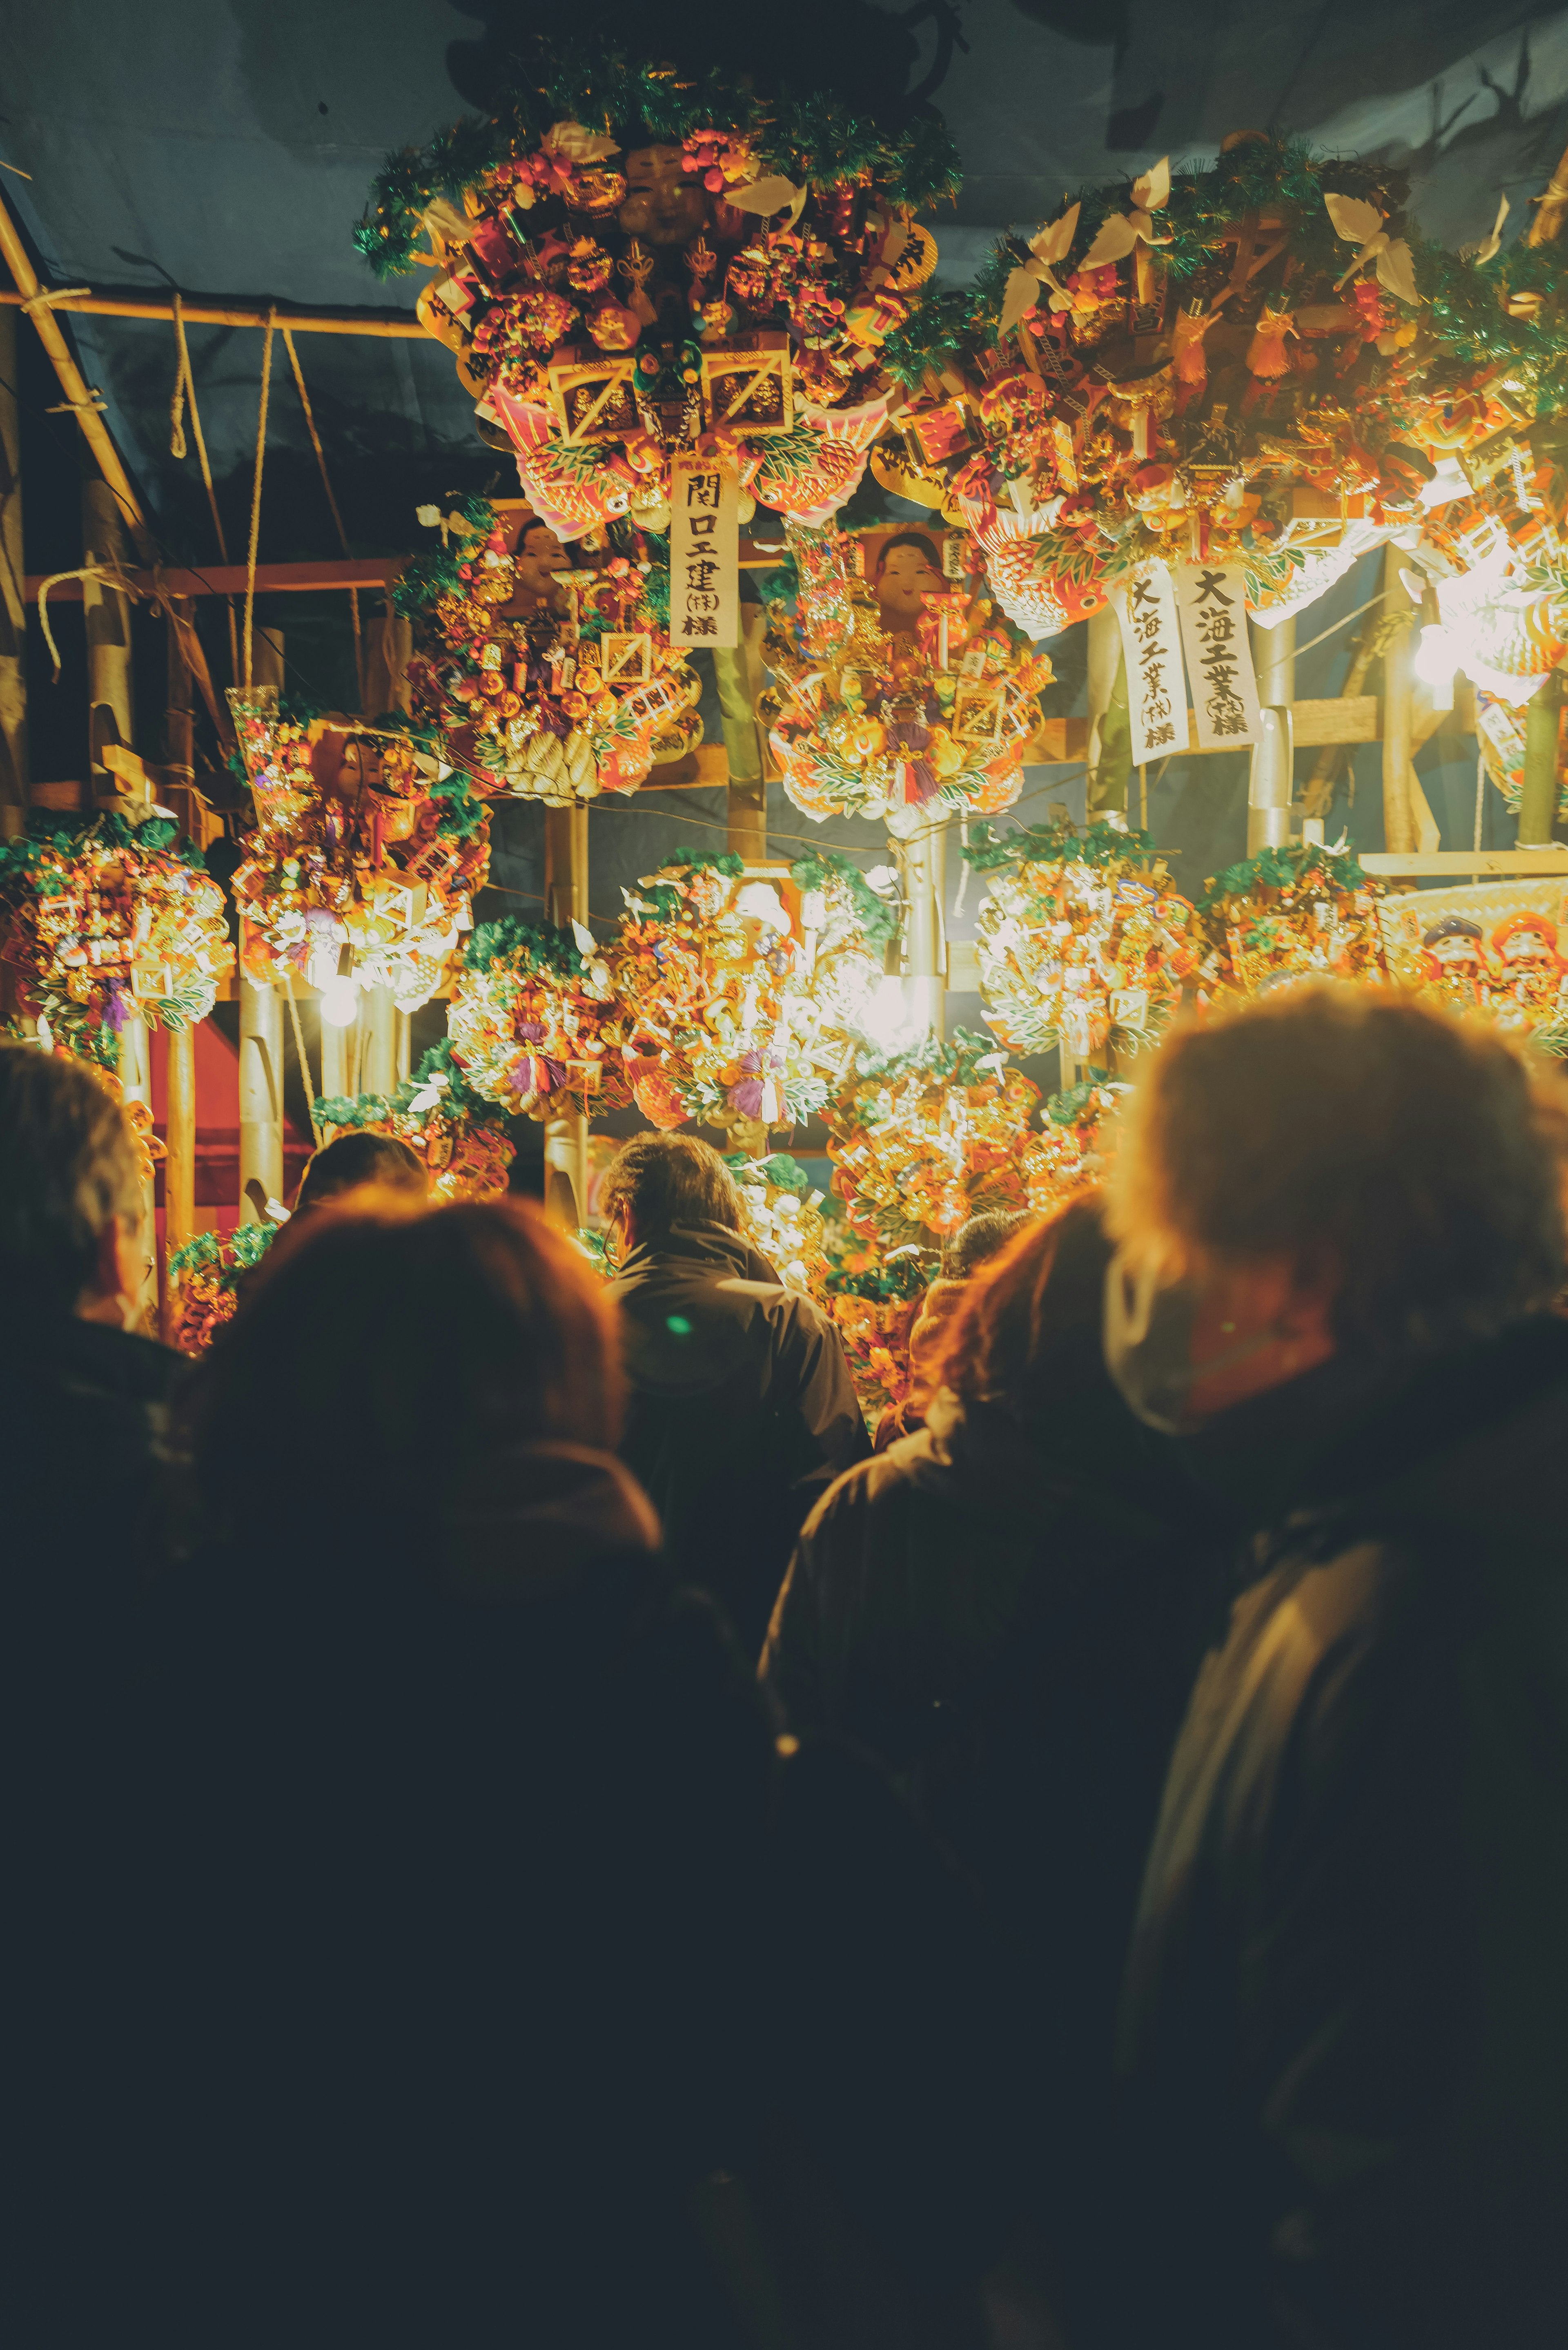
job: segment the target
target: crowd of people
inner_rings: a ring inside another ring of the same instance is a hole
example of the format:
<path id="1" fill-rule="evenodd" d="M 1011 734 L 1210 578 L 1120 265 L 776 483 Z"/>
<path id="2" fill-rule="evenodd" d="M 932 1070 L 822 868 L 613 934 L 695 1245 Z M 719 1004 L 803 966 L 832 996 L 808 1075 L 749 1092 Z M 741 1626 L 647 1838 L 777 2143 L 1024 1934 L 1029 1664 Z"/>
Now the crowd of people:
<path id="1" fill-rule="evenodd" d="M 1316 983 L 1176 1032 L 1142 1066 L 1108 1178 L 1044 1219 L 986 1220 L 956 1243 L 922 1315 L 918 1397 L 873 1449 L 832 1324 L 749 1248 L 723 1161 L 687 1135 L 639 1136 L 605 1178 L 610 1282 L 526 1201 L 431 1207 L 418 1159 L 374 1136 L 330 1145 L 207 1358 L 189 1367 L 136 1330 L 147 1265 L 140 1173 L 120 1109 L 85 1069 L 21 1045 L 0 1048 L 0 1409 L 7 1440 L 5 1618 L 12 2340 L 55 2345 L 538 2345 L 538 2350 L 1535 2350 L 1568 2337 L 1568 1089 L 1498 1034 L 1392 995 Z"/>

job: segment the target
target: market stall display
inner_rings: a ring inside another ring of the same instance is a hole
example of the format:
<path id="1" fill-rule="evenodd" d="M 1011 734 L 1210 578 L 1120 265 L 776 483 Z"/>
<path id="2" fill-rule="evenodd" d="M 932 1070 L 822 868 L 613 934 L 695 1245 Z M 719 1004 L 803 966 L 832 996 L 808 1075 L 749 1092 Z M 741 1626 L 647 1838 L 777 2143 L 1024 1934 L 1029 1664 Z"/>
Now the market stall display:
<path id="1" fill-rule="evenodd" d="M 1103 1180 L 1115 1147 L 1116 1119 L 1132 1087 L 1112 1077 L 1106 1069 L 1092 1066 L 1082 1082 L 1048 1097 L 1040 1132 L 1029 1136 L 1020 1154 L 1019 1167 L 1030 1211 L 1040 1216 L 1050 1212 L 1075 1192 Z"/>
<path id="2" fill-rule="evenodd" d="M 736 1152 L 724 1160 L 736 1180 L 741 1201 L 743 1237 L 768 1261 L 785 1287 L 820 1300 L 827 1269 L 825 1220 L 818 1207 L 823 1194 L 812 1185 L 805 1170 L 787 1153 L 774 1153 L 759 1160 Z"/>

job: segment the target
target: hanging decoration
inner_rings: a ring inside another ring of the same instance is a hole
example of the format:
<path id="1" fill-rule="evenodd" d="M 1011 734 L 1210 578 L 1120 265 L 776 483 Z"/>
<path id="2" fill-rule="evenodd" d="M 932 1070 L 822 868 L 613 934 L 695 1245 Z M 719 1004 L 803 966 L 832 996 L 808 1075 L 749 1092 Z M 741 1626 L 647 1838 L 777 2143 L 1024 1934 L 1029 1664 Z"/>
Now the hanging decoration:
<path id="1" fill-rule="evenodd" d="M 1480 1016 L 1557 1055 L 1568 1057 L 1568 884 L 1550 877 L 1521 877 L 1511 880 L 1388 896 L 1378 908 L 1393 977 L 1463 1016 Z"/>
<path id="2" fill-rule="evenodd" d="M 243 1279 L 260 1263 L 282 1227 L 278 1222 L 243 1223 L 230 1232 L 209 1231 L 198 1234 L 170 1255 L 167 1271 L 174 1299 L 170 1342 L 181 1354 L 197 1357 L 210 1347 L 219 1328 L 234 1318 Z"/>
<path id="3" fill-rule="evenodd" d="M 855 1229 L 842 1214 L 826 1219 L 825 1242 L 827 1264 L 821 1304 L 837 1328 L 857 1394 L 869 1425 L 875 1428 L 886 1408 L 904 1403 L 910 1390 L 909 1336 L 929 1283 L 940 1272 L 940 1253 L 918 1243 L 884 1253 Z"/>
<path id="4" fill-rule="evenodd" d="M 933 540 L 920 530 L 848 536 L 790 525 L 789 537 L 800 575 L 795 613 L 775 602 L 763 652 L 775 681 L 757 705 L 791 801 L 815 822 L 836 813 L 886 820 L 895 835 L 905 835 L 935 814 L 992 815 L 1018 797 L 1025 748 L 1042 723 L 1037 691 L 1053 680 L 1052 667 L 998 611 L 976 567 L 950 583 L 936 567 Z"/>
<path id="5" fill-rule="evenodd" d="M 246 977 L 261 985 L 304 980 L 322 989 L 344 1021 L 351 1017 L 356 990 L 385 985 L 402 1012 L 414 1011 L 438 991 L 461 933 L 472 925 L 471 901 L 488 868 L 488 815 L 462 775 L 451 772 L 417 733 L 340 719 L 296 717 L 280 705 L 275 687 L 231 688 L 229 698 L 257 821 L 244 840 L 244 857 L 232 881 L 243 919 L 243 961 Z"/>
<path id="6" fill-rule="evenodd" d="M 425 1165 L 432 1200 L 441 1205 L 461 1201 L 486 1201 L 504 1196 L 515 1151 L 506 1134 L 504 1113 L 466 1082 L 449 1037 L 425 1054 L 417 1070 L 389 1096 L 367 1095 L 317 1098 L 312 1108 L 312 1122 L 324 1146 L 345 1131 L 375 1131 L 395 1136 L 418 1152 Z"/>
<path id="7" fill-rule="evenodd" d="M 482 795 L 506 794 L 561 806 L 639 788 L 656 764 L 679 760 L 701 738 L 701 679 L 669 637 L 670 571 L 662 541 L 620 524 L 569 562 L 545 526 L 527 515 L 508 533 L 487 501 L 465 497 L 440 519 L 445 544 L 411 563 L 393 590 L 394 603 L 415 622 L 416 650 L 406 671 L 415 720 L 439 741 L 444 756 Z M 529 584 L 538 565 L 523 555 L 535 531 L 545 541 L 547 588 Z"/>
<path id="8" fill-rule="evenodd" d="M 971 1215 L 991 1209 L 1017 1211 L 1026 1203 L 1017 1159 L 1029 1118 L 1040 1097 L 1036 1088 L 991 1041 L 960 1029 L 949 1045 L 929 1038 L 909 1051 L 883 1059 L 865 1055 L 839 1087 L 827 1109 L 835 1189 L 854 1231 L 887 1250 L 937 1247 Z"/>
<path id="9" fill-rule="evenodd" d="M 1101 607 L 1112 588 L 1152 559 L 1238 569 L 1253 616 L 1282 619 L 1324 591 L 1365 546 L 1418 518 L 1431 462 L 1410 442 L 1405 405 L 1422 307 L 1414 258 L 1402 233 L 1405 178 L 1384 166 L 1313 157 L 1302 141 L 1247 133 L 1225 146 L 1212 166 L 1173 173 L 1163 163 L 1130 187 L 1083 196 L 1030 239 L 1004 238 L 970 296 L 927 296 L 883 356 L 911 396 L 894 421 L 904 468 L 975 535 L 1001 605 L 1033 638 L 1053 633 Z"/>
<path id="10" fill-rule="evenodd" d="M 978 920 L 978 956 L 986 1022 L 1009 1050 L 1033 1055 L 1061 1045 L 1077 1060 L 1129 1055 L 1158 1037 L 1199 961 L 1204 947 L 1192 907 L 1171 889 L 1167 865 L 1155 856 L 1150 837 L 1103 820 L 1081 839 L 1068 823 L 1058 821 L 997 838 L 990 825 L 976 827 L 963 856 L 971 868 L 992 875 Z"/>
<path id="11" fill-rule="evenodd" d="M 621 516 L 660 516 L 670 506 L 672 461 L 701 445 L 733 471 L 742 497 L 803 520 L 825 520 L 857 485 L 890 389 L 878 355 L 937 262 L 934 240 L 912 214 L 958 189 L 957 155 L 938 118 L 923 116 L 896 139 L 821 95 L 763 106 L 753 91 L 712 71 L 688 81 L 669 67 L 607 55 L 541 55 L 533 71 L 498 99 L 492 120 L 462 124 L 424 151 L 389 159 L 355 240 L 379 275 L 423 267 L 432 273 L 417 307 L 427 330 L 452 348 L 489 438 L 510 442 L 534 510 L 566 541 Z"/>
<path id="12" fill-rule="evenodd" d="M 757 1161 L 737 1152 L 724 1160 L 736 1180 L 741 1201 L 743 1237 L 771 1263 L 784 1285 L 800 1295 L 820 1297 L 827 1269 L 824 1219 L 817 1205 L 824 1195 L 811 1184 L 805 1170 L 787 1153 L 775 1153 Z"/>
<path id="13" fill-rule="evenodd" d="M 1264 849 L 1209 880 L 1197 910 L 1208 948 L 1196 973 L 1195 996 L 1199 1005 L 1253 996 L 1294 981 L 1321 977 L 1379 984 L 1395 983 L 1379 917 L 1385 885 L 1365 872 L 1348 849 L 1293 844 Z"/>
<path id="14" fill-rule="evenodd" d="M 18 972 L 26 1006 L 36 1015 L 41 1037 L 109 1070 L 118 1064 L 120 1034 L 133 1022 L 179 1032 L 208 1017 L 221 981 L 234 968 L 222 889 L 208 876 L 199 849 L 177 844 L 177 824 L 161 812 L 137 822 L 110 812 L 67 825 L 55 816 L 31 817 L 27 833 L 0 842 L 0 908 L 9 918 L 3 956 Z"/>
<path id="15" fill-rule="evenodd" d="M 451 1082 L 461 1076 L 466 1090 L 507 1110 L 542 1119 L 564 1114 L 623 1107 L 628 1097 L 618 1051 L 621 1016 L 608 960 L 582 924 L 565 931 L 509 918 L 476 929 L 463 958 L 449 1008 L 450 1060 L 441 1065 Z"/>
<path id="16" fill-rule="evenodd" d="M 1115 1146 L 1116 1118 L 1133 1088 L 1113 1078 L 1106 1069 L 1091 1066 L 1084 1082 L 1048 1097 L 1041 1132 L 1029 1136 L 1018 1162 L 1030 1211 L 1040 1216 L 1050 1212 L 1076 1192 L 1104 1180 Z"/>

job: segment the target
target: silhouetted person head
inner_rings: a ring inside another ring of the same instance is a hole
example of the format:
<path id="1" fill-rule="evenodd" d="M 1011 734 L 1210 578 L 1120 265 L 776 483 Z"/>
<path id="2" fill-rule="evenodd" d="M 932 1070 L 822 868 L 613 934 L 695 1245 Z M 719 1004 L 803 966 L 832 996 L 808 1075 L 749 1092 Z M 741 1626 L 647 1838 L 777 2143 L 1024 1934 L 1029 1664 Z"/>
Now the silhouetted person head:
<path id="1" fill-rule="evenodd" d="M 1038 1222 L 1025 1221 L 1004 1248 L 979 1268 L 971 1281 L 940 1367 L 942 1383 L 966 1405 L 993 1405 L 1020 1421 L 1040 1425 L 1080 1406 L 1122 1408 L 1104 1366 L 1100 1336 L 1104 1287 L 1114 1249 L 1104 1229 L 1100 1194 L 1085 1191 Z"/>
<path id="2" fill-rule="evenodd" d="M 742 1229 L 739 1188 L 718 1153 L 698 1139 L 675 1132 L 638 1135 L 625 1145 L 603 1176 L 599 1194 L 600 1210 L 612 1228 L 618 1230 L 623 1250 L 628 1251 L 656 1233 L 678 1225 L 716 1224 L 737 1233 Z"/>
<path id="3" fill-rule="evenodd" d="M 206 1367 L 194 1431 L 197 1476 L 208 1513 L 218 1530 L 291 1545 L 296 1557 L 344 1543 L 364 1559 L 379 1550 L 407 1556 L 446 1515 L 479 1467 L 511 1449 L 545 1441 L 609 1451 L 618 1436 L 623 1387 L 613 1303 L 577 1250 L 550 1229 L 537 1207 L 524 1201 L 458 1204 L 427 1211 L 395 1195 L 363 1195 L 350 1206 L 320 1209 L 257 1286 L 244 1313 L 220 1335 Z"/>
<path id="4" fill-rule="evenodd" d="M 145 1267 L 142 1191 L 137 1151 L 124 1112 L 108 1091 L 82 1065 L 28 1046 L 0 1045 L 0 1291 L 16 1344 L 31 1314 L 65 1314 L 129 1329 L 138 1317 Z"/>
<path id="5" fill-rule="evenodd" d="M 294 1213 L 296 1218 L 349 1192 L 369 1185 L 379 1190 L 405 1192 L 423 1201 L 430 1194 L 427 1166 L 411 1146 L 393 1136 L 364 1129 L 341 1134 L 315 1152 L 305 1169 L 296 1193 Z"/>
<path id="6" fill-rule="evenodd" d="M 1031 1220 L 1025 1211 L 988 1211 L 970 1217 L 942 1249 L 941 1277 L 946 1281 L 966 1281 L 1012 1241 Z"/>

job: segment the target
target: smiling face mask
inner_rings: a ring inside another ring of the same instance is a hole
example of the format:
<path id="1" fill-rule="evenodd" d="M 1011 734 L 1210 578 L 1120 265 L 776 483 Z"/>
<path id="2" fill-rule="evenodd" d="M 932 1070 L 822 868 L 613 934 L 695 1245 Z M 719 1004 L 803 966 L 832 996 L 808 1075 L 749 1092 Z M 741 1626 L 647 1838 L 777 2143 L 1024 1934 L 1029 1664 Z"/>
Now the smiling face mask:
<path id="1" fill-rule="evenodd" d="M 1103 1314 L 1103 1345 L 1107 1371 L 1134 1415 L 1157 1431 L 1172 1436 L 1190 1434 L 1209 1415 L 1195 1416 L 1190 1409 L 1191 1390 L 1199 1383 L 1274 1344 L 1278 1334 L 1272 1326 L 1199 1362 L 1192 1359 L 1192 1338 L 1202 1292 L 1197 1284 L 1162 1284 L 1153 1269 L 1133 1269 L 1119 1252 L 1107 1269 Z"/>

